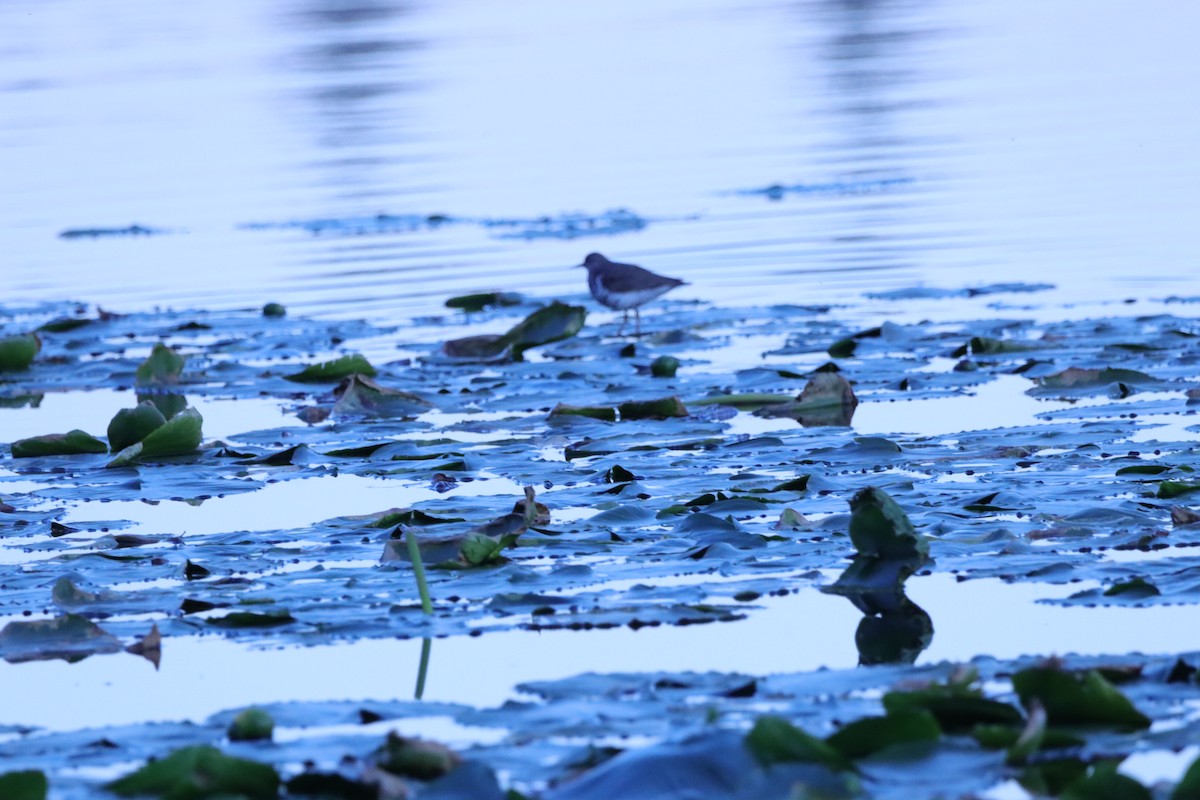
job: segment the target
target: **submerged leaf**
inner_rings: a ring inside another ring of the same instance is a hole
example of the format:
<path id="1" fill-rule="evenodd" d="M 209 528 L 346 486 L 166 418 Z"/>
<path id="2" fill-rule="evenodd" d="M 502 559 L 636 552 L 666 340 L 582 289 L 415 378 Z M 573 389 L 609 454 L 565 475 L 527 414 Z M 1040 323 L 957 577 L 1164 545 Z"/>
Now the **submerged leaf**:
<path id="1" fill-rule="evenodd" d="M 64 434 L 51 434 L 14 441 L 11 446 L 12 457 L 19 458 L 61 455 L 96 454 L 108 452 L 108 447 L 105 443 L 81 430 L 76 429 Z"/>
<path id="2" fill-rule="evenodd" d="M 37 334 L 23 334 L 0 338 L 0 372 L 9 371 L 17 371 L 27 369 L 41 349 L 41 341 Z"/>
<path id="3" fill-rule="evenodd" d="M 166 418 L 152 401 L 144 401 L 134 408 L 119 410 L 108 425 L 107 433 L 109 445 L 114 453 L 142 440 L 149 434 L 166 423 Z"/>
<path id="4" fill-rule="evenodd" d="M 108 791 L 127 797 L 149 795 L 171 800 L 195 800 L 212 797 L 238 797 L 257 800 L 277 797 L 280 783 L 278 775 L 273 767 L 257 762 L 228 756 L 213 747 L 205 745 L 182 748 L 161 759 L 150 762 L 138 770 L 106 785 Z"/>
<path id="5" fill-rule="evenodd" d="M 0 658 L 13 663 L 35 660 L 61 659 L 69 661 L 76 661 L 93 654 L 120 652 L 121 645 L 119 640 L 86 618 L 75 614 L 67 614 L 53 619 L 9 622 L 0 632 Z"/>
<path id="6" fill-rule="evenodd" d="M 178 383 L 183 369 L 187 360 L 172 349 L 161 343 L 156 343 L 148 357 L 136 370 L 136 382 L 138 386 L 160 386 L 173 385 Z"/>
<path id="7" fill-rule="evenodd" d="M 450 358 L 459 360 L 486 363 L 505 361 L 510 358 L 512 345 L 506 336 L 490 334 L 459 338 L 445 342 L 442 347 L 443 354 Z"/>
<path id="8" fill-rule="evenodd" d="M 365 357 L 360 354 L 353 354 L 307 366 L 299 372 L 283 376 L 286 380 L 303 383 L 337 382 L 356 374 L 372 377 L 378 373 Z"/>

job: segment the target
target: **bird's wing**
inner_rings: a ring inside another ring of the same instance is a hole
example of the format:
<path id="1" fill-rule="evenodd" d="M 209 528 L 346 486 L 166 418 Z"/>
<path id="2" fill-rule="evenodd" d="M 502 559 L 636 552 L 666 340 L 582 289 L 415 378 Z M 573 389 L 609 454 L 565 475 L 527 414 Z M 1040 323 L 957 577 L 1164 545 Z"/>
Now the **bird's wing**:
<path id="1" fill-rule="evenodd" d="M 683 281 L 658 275 L 635 265 L 618 263 L 610 263 L 609 268 L 604 276 L 604 286 L 608 291 L 625 292 L 642 290 L 664 286 L 679 286 Z"/>

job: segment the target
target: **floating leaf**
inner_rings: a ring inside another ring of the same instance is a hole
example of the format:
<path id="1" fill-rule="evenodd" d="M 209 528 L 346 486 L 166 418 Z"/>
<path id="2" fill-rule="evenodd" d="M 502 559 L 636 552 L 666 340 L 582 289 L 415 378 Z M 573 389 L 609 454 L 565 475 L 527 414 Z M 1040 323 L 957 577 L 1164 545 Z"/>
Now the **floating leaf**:
<path id="1" fill-rule="evenodd" d="M 1117 596 L 1134 599 L 1161 595 L 1161 591 L 1152 583 L 1141 577 L 1137 576 L 1129 580 L 1116 583 L 1108 587 L 1102 594 L 1107 597 Z"/>
<path id="2" fill-rule="evenodd" d="M 118 652 L 122 649 L 119 640 L 86 618 L 75 614 L 67 614 L 53 619 L 9 622 L 0 632 L 0 657 L 12 663 L 36 660 L 62 659 L 69 661 L 77 661 L 90 655 Z"/>
<path id="3" fill-rule="evenodd" d="M 576 335 L 583 327 L 586 316 L 586 309 L 581 306 L 573 306 L 556 301 L 532 313 L 505 335 L 505 339 L 512 345 L 514 358 L 519 361 L 523 353 L 529 348 L 562 340 Z"/>
<path id="4" fill-rule="evenodd" d="M 1053 666 L 1026 668 L 1013 675 L 1012 683 L 1023 705 L 1029 708 L 1036 699 L 1045 709 L 1050 725 L 1083 725 L 1112 726 L 1124 729 L 1140 729 L 1149 727 L 1151 721 L 1135 708 L 1132 703 L 1097 671 L 1069 672 Z"/>
<path id="5" fill-rule="evenodd" d="M 106 785 L 108 791 L 127 797 L 149 795 L 171 800 L 195 800 L 212 797 L 238 797 L 257 800 L 277 797 L 280 783 L 278 775 L 273 767 L 257 762 L 225 755 L 213 747 L 204 745 L 182 748 L 161 759 L 151 761 L 138 770 Z"/>
<path id="6" fill-rule="evenodd" d="M 88 325 L 96 321 L 85 317 L 60 317 L 40 325 L 37 330 L 42 332 L 61 333 L 68 332 Z"/>
<path id="7" fill-rule="evenodd" d="M 819 763 L 838 770 L 852 768 L 849 762 L 840 751 L 822 739 L 813 736 L 796 727 L 781 717 L 767 715 L 759 718 L 745 737 L 745 746 L 762 765 L 793 762 Z"/>
<path id="8" fill-rule="evenodd" d="M 370 378 L 357 374 L 347 377 L 333 392 L 337 399 L 333 409 L 334 413 L 344 415 L 389 416 L 410 416 L 422 413 L 432 408 L 432 403 L 413 393 L 382 386 Z"/>
<path id="9" fill-rule="evenodd" d="M 465 295 L 453 297 L 445 301 L 445 306 L 449 308 L 460 309 L 466 312 L 477 312 L 489 307 L 504 307 L 518 305 L 525 299 L 518 293 L 498 291 Z"/>
<path id="10" fill-rule="evenodd" d="M 672 396 L 654 400 L 640 401 L 630 401 L 619 404 L 618 409 L 620 420 L 663 419 L 674 417 L 685 417 L 689 414 L 679 397 Z"/>
<path id="11" fill-rule="evenodd" d="M 152 663 L 158 669 L 161 659 L 161 634 L 156 624 L 152 624 L 150 632 L 133 644 L 125 648 L 127 653 L 143 657 Z"/>
<path id="12" fill-rule="evenodd" d="M 41 341 L 37 334 L 23 334 L 0 338 L 0 372 L 9 371 L 20 371 L 28 368 L 41 349 Z"/>
<path id="13" fill-rule="evenodd" d="M 174 417 L 150 433 L 142 440 L 118 452 L 106 466 L 111 468 L 127 466 L 141 460 L 194 453 L 202 441 L 202 416 L 194 408 L 189 408 Z"/>
<path id="14" fill-rule="evenodd" d="M 109 445 L 114 453 L 142 440 L 149 434 L 166 423 L 166 418 L 152 402 L 144 401 L 134 408 L 119 410 L 108 425 L 107 433 Z"/>
<path id="15" fill-rule="evenodd" d="M 928 542 L 917 533 L 907 515 L 884 490 L 874 487 L 868 487 L 856 493 L 850 501 L 851 515 L 849 530 L 850 537 L 859 555 L 884 559 L 907 559 L 915 557 L 923 561 L 928 557 Z"/>
<path id="16" fill-rule="evenodd" d="M 652 361 L 650 365 L 650 371 L 653 376 L 659 378 L 670 378 L 675 376 L 680 364 L 679 360 L 671 356 L 659 356 Z"/>
<path id="17" fill-rule="evenodd" d="M 846 758 L 855 759 L 867 756 L 889 747 L 936 742 L 941 736 L 941 729 L 931 713 L 919 711 L 901 711 L 880 717 L 865 717 L 849 723 L 827 738 L 826 742 Z"/>
<path id="18" fill-rule="evenodd" d="M 269 318 L 281 318 L 286 316 L 286 308 L 281 304 L 274 302 L 267 302 L 262 309 L 262 316 Z"/>
<path id="19" fill-rule="evenodd" d="M 489 334 L 466 337 L 448 341 L 443 344 L 442 353 L 448 357 L 454 359 L 484 363 L 489 363 L 509 360 L 512 353 L 512 343 L 506 336 Z"/>
<path id="20" fill-rule="evenodd" d="M 51 434 L 23 439 L 13 442 L 11 446 L 12 456 L 16 458 L 63 455 L 93 454 L 106 453 L 109 449 L 105 443 L 81 430 L 76 429 L 64 434 Z"/>
<path id="21" fill-rule="evenodd" d="M 1051 389 L 1085 389 L 1105 387 L 1116 383 L 1137 385 L 1156 384 L 1161 382 L 1152 376 L 1135 370 L 1107 368 L 1103 369 L 1091 369 L 1071 367 L 1058 373 L 1040 378 L 1036 381 L 1041 387 Z"/>
<path id="22" fill-rule="evenodd" d="M 755 411 L 755 415 L 772 418 L 785 417 L 795 419 L 805 426 L 849 426 L 858 403 L 857 398 L 849 382 L 842 375 L 832 372 L 816 372 L 796 399 L 785 403 L 767 405 Z"/>
<path id="23" fill-rule="evenodd" d="M 207 619 L 208 623 L 217 627 L 235 629 L 248 628 L 274 627 L 291 623 L 296 620 L 285 608 L 262 613 L 254 612 L 232 612 L 222 617 Z"/>
<path id="24" fill-rule="evenodd" d="M 1156 496 L 1161 499 L 1169 499 L 1198 491 L 1200 491 L 1200 482 L 1166 481 L 1160 482 Z"/>
<path id="25" fill-rule="evenodd" d="M 1194 800 L 1200 796 L 1200 756 L 1192 762 L 1170 796 L 1170 800 Z"/>
<path id="26" fill-rule="evenodd" d="M 388 733 L 386 741 L 374 753 L 372 757 L 378 767 L 394 775 L 413 777 L 422 780 L 431 780 L 450 772 L 462 763 L 461 757 L 449 748 L 439 743 L 417 738 L 406 738 L 393 731 Z"/>
<path id="27" fill-rule="evenodd" d="M 430 515 L 423 511 L 415 509 L 404 509 L 385 512 L 368 523 L 368 527 L 377 528 L 393 528 L 399 525 L 412 526 L 428 526 L 462 522 L 463 518 L 452 517 L 442 518 Z"/>
<path id="28" fill-rule="evenodd" d="M 617 412 L 615 408 L 610 406 L 575 406 L 560 402 L 549 413 L 550 418 L 566 416 L 578 416 L 612 422 L 617 422 Z"/>
<path id="29" fill-rule="evenodd" d="M 136 369 L 136 382 L 138 386 L 167 386 L 179 383 L 180 376 L 187 360 L 172 349 L 161 343 L 156 343 L 147 359 Z"/>
<path id="30" fill-rule="evenodd" d="M 4 800 L 45 800 L 48 789 L 48 783 L 44 773 L 40 770 L 24 770 L 0 774 L 0 797 Z"/>
<path id="31" fill-rule="evenodd" d="M 788 404 L 794 400 L 789 395 L 765 393 L 737 393 L 735 394 L 722 394 L 712 395 L 687 401 L 693 405 L 701 406 L 712 405 L 725 405 L 744 410 L 749 410 L 771 405 Z"/>
<path id="32" fill-rule="evenodd" d="M 270 714 L 260 708 L 249 708 L 238 713 L 231 722 L 227 731 L 228 738 L 232 741 L 245 741 L 270 740 L 273 734 L 274 722 Z"/>
<path id="33" fill-rule="evenodd" d="M 952 351 L 951 356 L 955 358 L 959 358 L 970 355 L 997 355 L 1011 353 L 1025 352 L 1036 348 L 1032 343 L 976 336 L 970 339 L 967 344 Z"/>
<path id="34" fill-rule="evenodd" d="M 365 357 L 360 354 L 352 354 L 308 366 L 299 372 L 284 376 L 286 380 L 303 383 L 314 383 L 337 382 L 356 374 L 372 377 L 378 373 Z"/>
<path id="35" fill-rule="evenodd" d="M 933 715 L 942 729 L 952 733 L 965 732 L 978 725 L 1021 725 L 1024 719 L 1017 709 L 1009 704 L 983 697 L 979 690 L 968 685 L 953 682 L 948 684 L 935 684 L 919 689 L 889 692 L 883 696 L 883 705 L 889 714 L 924 710 Z"/>
<path id="36" fill-rule="evenodd" d="M 1117 762 L 1099 762 L 1088 769 L 1084 776 L 1069 784 L 1059 796 L 1060 800 L 1152 800 L 1152 793 L 1135 779 L 1117 772 Z"/>

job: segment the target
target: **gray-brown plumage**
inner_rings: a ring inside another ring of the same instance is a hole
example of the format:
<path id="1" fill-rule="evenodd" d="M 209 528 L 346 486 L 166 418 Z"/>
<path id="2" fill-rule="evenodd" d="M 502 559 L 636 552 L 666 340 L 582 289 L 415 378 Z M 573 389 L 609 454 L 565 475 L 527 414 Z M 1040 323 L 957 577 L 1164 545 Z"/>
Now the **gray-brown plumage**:
<path id="1" fill-rule="evenodd" d="M 672 289 L 685 284 L 682 280 L 659 275 L 636 265 L 614 262 L 598 253 L 590 253 L 580 266 L 587 269 L 588 288 L 595 299 L 607 308 L 624 311 L 624 317 L 618 335 L 622 333 L 628 320 L 628 310 L 635 310 L 636 335 L 640 336 L 640 306 Z"/>

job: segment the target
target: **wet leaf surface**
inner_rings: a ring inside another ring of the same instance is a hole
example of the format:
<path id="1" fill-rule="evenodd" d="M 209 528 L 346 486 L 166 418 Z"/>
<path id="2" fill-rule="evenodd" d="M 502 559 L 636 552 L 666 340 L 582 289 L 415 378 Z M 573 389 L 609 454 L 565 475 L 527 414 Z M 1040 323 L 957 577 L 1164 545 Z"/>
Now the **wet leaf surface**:
<path id="1" fill-rule="evenodd" d="M 978 793 L 1016 776 L 1065 788 L 1089 769 L 1072 765 L 1057 776 L 1033 764 L 1060 747 L 1063 724 L 1098 752 L 1126 755 L 1138 748 L 1184 746 L 1198 729 L 1182 709 L 1200 699 L 1192 679 L 1165 678 L 1200 661 L 1188 652 L 1161 662 L 1117 652 L 1103 659 L 1065 658 L 1067 671 L 1138 666 L 1144 673 L 1116 689 L 1133 709 L 1088 722 L 1064 699 L 1081 692 L 1088 709 L 1112 705 L 1093 683 L 1035 691 L 1013 676 L 1042 663 L 977 660 L 980 681 L 969 688 L 912 689 L 914 679 L 948 687 L 953 666 L 921 663 L 938 621 L 900 590 L 931 572 L 963 582 L 999 579 L 1003 585 L 1074 586 L 1046 601 L 1091 613 L 1200 602 L 1200 538 L 1180 502 L 1194 489 L 1195 431 L 1186 393 L 1198 380 L 1194 319 L 1164 316 L 1042 322 L 1002 319 L 940 324 L 844 323 L 827 311 L 782 307 L 742 310 L 664 304 L 627 358 L 613 324 L 591 325 L 525 354 L 526 361 L 480 365 L 444 359 L 440 345 L 463 320 L 392 327 L 235 313 L 169 312 L 112 317 L 49 303 L 4 317 L 0 337 L 68 318 L 88 323 L 43 328 L 43 350 L 26 371 L 5 375 L 4 398 L 48 398 L 1 408 L 34 433 L 56 397 L 103 390 L 131 410 L 138 371 L 159 344 L 187 360 L 170 392 L 147 396 L 166 417 L 182 431 L 190 447 L 105 471 L 104 446 L 79 455 L 3 453 L 4 538 L 6 611 L 16 624 L 51 625 L 27 648 L 23 628 L 0 634 L 6 659 L 112 656 L 151 669 L 120 651 L 146 642 L 151 623 L 167 669 L 174 638 L 199 636 L 304 651 L 353 641 L 526 632 L 533 636 L 588 636 L 599 630 L 741 625 L 778 593 L 829 587 L 863 552 L 875 553 L 860 579 L 893 590 L 847 593 L 862 669 L 786 675 L 615 674 L 527 685 L 537 703 L 444 710 L 459 722 L 513 731 L 513 740 L 474 747 L 466 755 L 513 779 L 529 796 L 582 797 L 606 787 L 631 787 L 652 763 L 683 783 L 716 774 L 728 797 L 786 795 L 796 780 L 849 793 L 845 772 L 792 761 L 767 768 L 740 743 L 763 715 L 776 716 L 821 742 L 856 722 L 906 714 L 936 721 L 941 738 L 926 738 L 921 771 L 899 765 L 904 748 L 853 748 L 870 796 L 899 797 Z M 110 766 L 222 741 L 222 723 L 107 730 L 118 750 L 93 752 L 80 734 L 45 732 L 0 743 L 7 764 L 45 770 L 70 800 L 87 796 L 95 781 L 58 773 L 76 753 Z M 237 752 L 276 765 L 288 779 L 316 752 L 365 760 L 382 739 L 319 731 L 359 711 L 348 702 L 266 708 L 278 724 L 315 729 L 300 740 Z M 794 402 L 803 380 L 841 389 L 850 386 L 858 408 L 846 423 L 805 428 L 803 416 L 765 417 L 750 412 Z M 428 571 L 434 615 L 421 613 L 398 525 L 415 532 L 429 558 L 456 563 L 469 539 L 475 567 Z M 333 376 L 309 386 L 283 377 L 352 351 L 368 355 L 378 374 L 332 394 Z M 1020 767 L 1007 763 L 1027 724 L 1017 699 L 1044 704 L 1048 726 Z M 972 416 L 940 419 L 941 410 L 996 389 L 1031 410 L 1019 420 L 982 401 Z M 640 742 L 569 781 L 573 763 L 589 763 L 580 736 Z M 333 412 L 310 425 L 278 414 L 266 425 L 237 417 L 264 397 L 289 413 L 319 407 Z M 217 440 L 203 446 L 194 415 L 204 402 L 234 412 Z M 871 525 L 857 524 L 847 501 L 885 492 L 909 525 L 878 504 Z M 535 309 L 491 306 L 477 313 L 496 329 L 517 326 Z M 528 484 L 539 488 L 533 526 L 514 507 Z M 57 426 L 102 430 L 115 412 L 110 409 Z M 680 362 L 673 376 L 656 377 L 644 367 L 660 357 Z M 855 345 L 830 371 L 825 348 L 845 339 Z M 552 412 L 558 403 L 605 411 L 596 418 Z M 71 623 L 20 619 L 57 606 Z M 987 726 L 1000 749 L 984 748 L 971 734 Z M 912 422 L 918 409 L 930 409 L 936 424 Z M 398 717 L 429 712 L 398 704 Z M 946 356 L 970 342 L 958 363 Z M 1172 723 L 1144 730 L 1142 719 Z"/>

